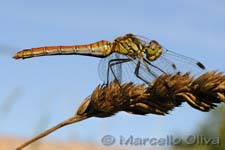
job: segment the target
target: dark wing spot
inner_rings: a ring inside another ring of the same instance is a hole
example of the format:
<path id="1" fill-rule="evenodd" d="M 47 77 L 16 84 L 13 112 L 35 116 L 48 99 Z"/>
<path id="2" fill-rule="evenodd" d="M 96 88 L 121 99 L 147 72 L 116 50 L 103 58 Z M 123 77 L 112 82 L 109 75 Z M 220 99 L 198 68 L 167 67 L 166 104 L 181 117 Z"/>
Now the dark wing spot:
<path id="1" fill-rule="evenodd" d="M 201 62 L 197 62 L 197 64 L 200 68 L 204 70 L 205 68 L 205 67 Z"/>
<path id="2" fill-rule="evenodd" d="M 175 64 L 173 62 L 172 66 L 175 71 L 177 68 Z"/>

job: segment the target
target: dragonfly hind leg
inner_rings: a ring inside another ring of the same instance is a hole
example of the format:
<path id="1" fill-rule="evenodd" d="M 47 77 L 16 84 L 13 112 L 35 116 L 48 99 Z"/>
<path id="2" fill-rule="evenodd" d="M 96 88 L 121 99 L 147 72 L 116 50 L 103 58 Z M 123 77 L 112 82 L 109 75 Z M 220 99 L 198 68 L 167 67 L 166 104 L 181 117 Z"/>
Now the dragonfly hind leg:
<path id="1" fill-rule="evenodd" d="M 112 73 L 116 81 L 118 81 L 118 84 L 120 82 L 118 78 L 117 80 L 117 75 L 115 73 L 113 69 L 113 66 L 124 63 L 131 61 L 131 59 L 127 58 L 123 58 L 125 59 L 113 59 L 108 62 L 107 75 L 107 85 L 109 82 L 109 71 L 111 70 Z M 122 70 L 120 70 L 121 72 L 122 74 Z"/>

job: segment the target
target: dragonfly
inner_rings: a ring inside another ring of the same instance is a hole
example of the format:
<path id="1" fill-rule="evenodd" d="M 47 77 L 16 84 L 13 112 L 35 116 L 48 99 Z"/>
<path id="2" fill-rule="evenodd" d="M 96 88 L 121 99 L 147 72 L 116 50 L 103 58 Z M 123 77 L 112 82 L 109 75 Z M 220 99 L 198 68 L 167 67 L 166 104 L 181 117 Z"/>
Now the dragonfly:
<path id="1" fill-rule="evenodd" d="M 102 40 L 94 43 L 81 45 L 61 46 L 47 46 L 28 49 L 25 49 L 16 53 L 13 57 L 15 59 L 24 59 L 41 56 L 62 55 L 81 55 L 101 58 L 99 65 L 99 75 L 102 80 L 107 84 L 112 80 L 116 80 L 122 82 L 124 77 L 124 79 L 128 78 L 128 80 L 137 80 L 142 82 L 148 84 L 154 79 L 162 74 L 167 74 L 176 72 L 180 72 L 181 70 L 190 71 L 194 68 L 198 71 L 201 71 L 205 69 L 205 66 L 199 61 L 189 57 L 176 53 L 173 51 L 169 50 L 160 44 L 155 40 L 150 40 L 144 37 L 135 35 L 130 33 L 123 36 L 118 37 L 111 42 L 110 41 Z M 189 65 L 190 70 L 185 69 Z"/>

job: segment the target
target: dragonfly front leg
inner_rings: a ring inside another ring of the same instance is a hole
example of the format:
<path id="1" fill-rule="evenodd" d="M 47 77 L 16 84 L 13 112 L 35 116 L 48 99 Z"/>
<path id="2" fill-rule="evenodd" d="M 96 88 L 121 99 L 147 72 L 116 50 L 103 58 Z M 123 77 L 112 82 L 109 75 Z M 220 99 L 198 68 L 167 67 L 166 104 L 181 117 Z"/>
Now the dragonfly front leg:
<path id="1" fill-rule="evenodd" d="M 107 85 L 109 82 L 109 71 L 111 70 L 112 73 L 116 81 L 120 81 L 117 79 L 117 77 L 114 71 L 113 70 L 113 66 L 124 63 L 131 61 L 131 59 L 127 58 L 123 59 L 113 59 L 108 62 L 107 75 Z M 121 72 L 122 74 L 122 69 Z"/>
<path id="2" fill-rule="evenodd" d="M 147 65 L 148 64 L 149 65 L 157 69 L 164 74 L 168 74 L 160 68 L 152 64 L 145 59 L 144 60 L 146 69 L 147 67 L 148 72 L 155 76 L 155 77 L 159 77 L 156 75 L 154 75 L 154 74 Z M 170 88 L 167 82 L 163 80 L 164 83 L 166 88 L 169 90 L 170 90 Z M 146 63 L 147 63 L 147 64 L 146 64 Z"/>
<path id="3" fill-rule="evenodd" d="M 144 60 L 145 64 L 144 62 L 146 68 L 150 74 L 151 73 L 153 76 L 154 74 L 147 65 L 147 64 L 157 69 L 163 73 L 164 74 L 168 74 L 160 68 L 152 64 L 145 59 Z M 170 87 L 168 83 L 164 80 L 159 79 L 164 83 L 164 84 L 166 88 L 169 92 L 168 92 L 170 97 L 175 101 L 174 95 L 173 92 L 172 92 Z M 155 75 L 156 77 L 158 76 L 156 75 Z"/>
<path id="4" fill-rule="evenodd" d="M 149 65 L 155 68 L 164 74 L 167 74 L 165 71 L 158 67 L 150 63 L 148 60 L 144 59 L 145 64 L 147 63 Z M 144 66 L 148 69 L 148 72 L 149 70 L 151 74 L 152 73 L 149 68 L 147 65 Z"/>

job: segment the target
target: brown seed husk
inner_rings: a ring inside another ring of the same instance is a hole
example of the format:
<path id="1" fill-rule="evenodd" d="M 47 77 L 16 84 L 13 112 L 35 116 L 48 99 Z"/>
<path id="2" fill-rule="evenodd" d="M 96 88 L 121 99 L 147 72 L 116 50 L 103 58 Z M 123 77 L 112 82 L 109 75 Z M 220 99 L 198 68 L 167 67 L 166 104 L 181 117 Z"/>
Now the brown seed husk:
<path id="1" fill-rule="evenodd" d="M 168 113 L 176 107 L 180 106 L 182 103 L 187 102 L 191 106 L 196 109 L 206 112 L 216 107 L 218 103 L 225 102 L 225 75 L 221 72 L 212 71 L 206 73 L 195 79 L 188 73 L 182 75 L 178 73 L 173 75 L 166 74 L 159 77 L 155 80 L 148 86 L 144 85 L 136 85 L 131 82 L 122 84 L 122 85 L 115 81 L 112 82 L 108 85 L 100 85 L 92 92 L 91 96 L 87 97 L 84 101 L 80 106 L 76 114 L 70 118 L 45 131 L 19 146 L 15 149 L 20 150 L 34 142 L 53 132 L 58 129 L 70 124 L 78 122 L 91 117 L 108 117 L 120 111 L 124 111 L 129 113 L 141 115 L 150 114 L 164 115 Z"/>

